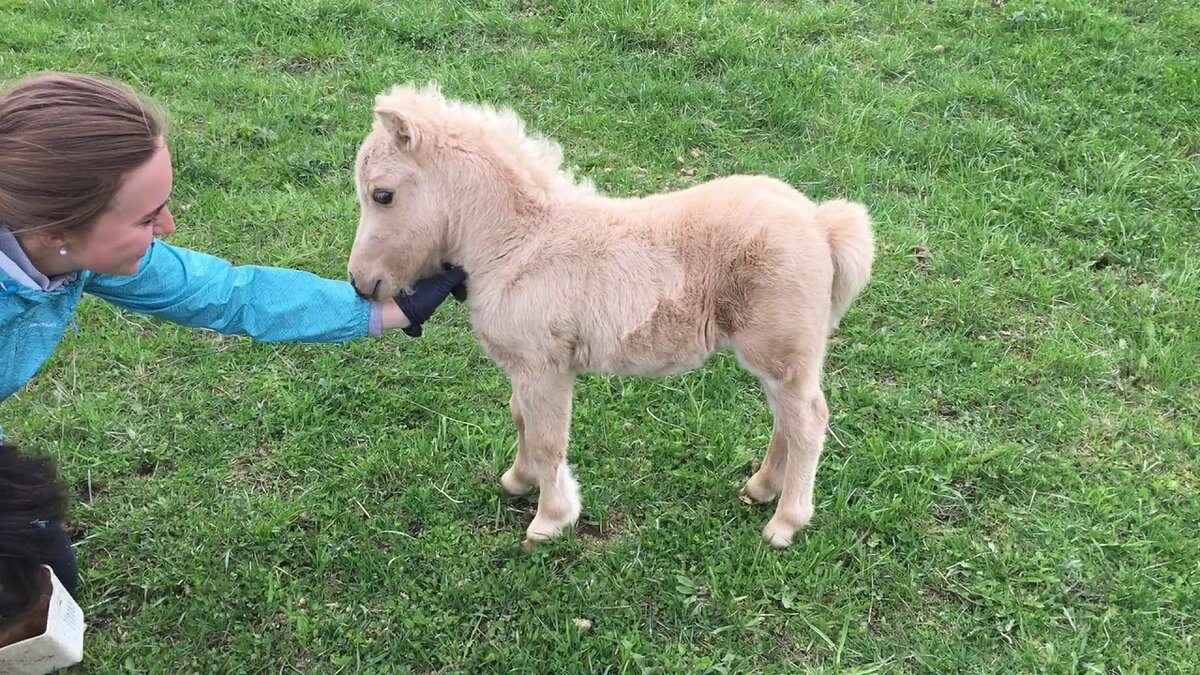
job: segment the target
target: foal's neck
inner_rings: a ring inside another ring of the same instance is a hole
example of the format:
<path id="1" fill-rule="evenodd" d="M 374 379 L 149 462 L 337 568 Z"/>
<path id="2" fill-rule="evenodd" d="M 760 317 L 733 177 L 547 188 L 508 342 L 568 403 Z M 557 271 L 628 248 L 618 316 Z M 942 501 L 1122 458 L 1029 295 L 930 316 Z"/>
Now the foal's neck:
<path id="1" fill-rule="evenodd" d="M 543 220 L 538 214 L 520 214 L 500 200 L 490 201 L 479 200 L 465 205 L 455 222 L 451 222 L 450 242 L 452 262 L 462 266 L 470 274 L 490 271 L 519 249 L 532 247 L 544 231 Z"/>
<path id="2" fill-rule="evenodd" d="M 568 214 L 577 198 L 587 201 L 604 201 L 599 195 L 566 193 L 559 195 L 546 195 L 537 186 L 517 185 L 514 181 L 490 176 L 457 176 L 455 181 L 443 181 L 444 185 L 451 186 L 443 197 L 452 206 L 447 233 L 448 251 L 447 261 L 461 266 L 470 274 L 488 273 L 506 259 L 527 254 L 539 248 L 538 243 L 561 233 L 572 221 Z"/>

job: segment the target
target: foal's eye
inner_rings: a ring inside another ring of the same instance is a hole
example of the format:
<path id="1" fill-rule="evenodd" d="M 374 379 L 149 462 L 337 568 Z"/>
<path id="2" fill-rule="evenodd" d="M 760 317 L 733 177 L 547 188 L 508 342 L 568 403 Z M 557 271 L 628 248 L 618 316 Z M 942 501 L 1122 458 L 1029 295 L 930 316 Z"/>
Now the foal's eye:
<path id="1" fill-rule="evenodd" d="M 372 192 L 372 199 L 377 203 L 383 205 L 387 205 L 391 203 L 394 195 L 393 191 L 384 189 L 377 189 Z"/>

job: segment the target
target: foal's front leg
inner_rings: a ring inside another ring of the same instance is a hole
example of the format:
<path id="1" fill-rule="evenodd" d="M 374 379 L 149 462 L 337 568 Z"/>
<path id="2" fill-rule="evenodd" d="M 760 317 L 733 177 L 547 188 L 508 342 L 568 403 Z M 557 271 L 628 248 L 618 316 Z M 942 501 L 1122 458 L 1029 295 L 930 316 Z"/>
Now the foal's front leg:
<path id="1" fill-rule="evenodd" d="M 517 434 L 517 447 L 516 454 L 513 464 L 501 477 L 501 486 L 505 493 L 512 496 L 525 495 L 536 483 L 529 460 L 529 452 L 526 447 L 525 425 L 515 387 L 510 398 L 510 411 Z"/>
<path id="2" fill-rule="evenodd" d="M 527 531 L 526 544 L 554 537 L 577 520 L 581 509 L 578 487 L 566 462 L 574 375 L 569 373 L 539 373 L 535 375 L 513 375 L 514 422 L 519 418 L 518 427 L 519 446 L 517 459 L 504 477 L 505 489 L 520 487 L 519 482 L 531 480 L 540 488 L 537 512 Z"/>

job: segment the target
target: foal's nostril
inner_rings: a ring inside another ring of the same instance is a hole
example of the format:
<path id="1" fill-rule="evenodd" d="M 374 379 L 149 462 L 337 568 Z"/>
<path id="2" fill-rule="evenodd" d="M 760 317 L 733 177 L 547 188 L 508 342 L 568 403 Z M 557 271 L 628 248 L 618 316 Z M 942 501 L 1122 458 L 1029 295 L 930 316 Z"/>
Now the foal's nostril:
<path id="1" fill-rule="evenodd" d="M 369 300 L 374 300 L 374 294 L 378 287 L 378 282 L 370 295 L 362 291 L 357 284 L 352 273 L 349 273 L 349 280 L 354 291 L 358 297 Z"/>
<path id="2" fill-rule="evenodd" d="M 361 290 L 352 273 L 351 272 L 348 276 L 353 289 L 358 297 L 368 300 L 375 300 L 378 294 L 378 290 L 382 282 L 382 279 L 377 279 L 369 294 Z"/>

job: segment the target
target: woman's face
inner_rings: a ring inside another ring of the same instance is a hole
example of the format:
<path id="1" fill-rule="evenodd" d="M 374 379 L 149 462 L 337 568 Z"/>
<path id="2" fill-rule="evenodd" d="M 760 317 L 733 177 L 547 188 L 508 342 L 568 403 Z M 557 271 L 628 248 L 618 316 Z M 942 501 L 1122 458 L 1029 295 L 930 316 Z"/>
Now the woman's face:
<path id="1" fill-rule="evenodd" d="M 172 187 L 172 171 L 170 153 L 160 138 L 158 150 L 148 161 L 127 175 L 111 203 L 89 230 L 77 235 L 68 235 L 64 244 L 73 267 L 113 275 L 132 275 L 138 271 L 139 263 L 155 237 L 167 235 L 175 231 L 175 224 L 167 204 Z"/>

